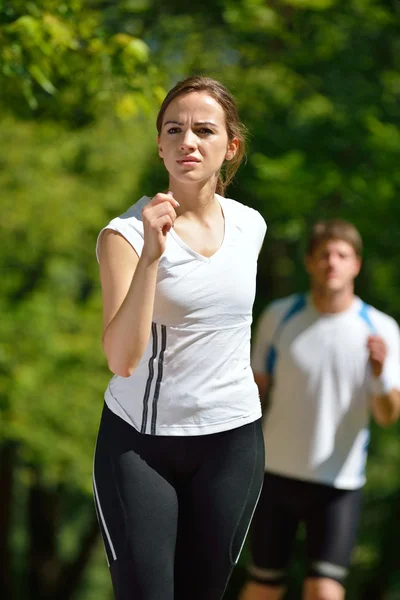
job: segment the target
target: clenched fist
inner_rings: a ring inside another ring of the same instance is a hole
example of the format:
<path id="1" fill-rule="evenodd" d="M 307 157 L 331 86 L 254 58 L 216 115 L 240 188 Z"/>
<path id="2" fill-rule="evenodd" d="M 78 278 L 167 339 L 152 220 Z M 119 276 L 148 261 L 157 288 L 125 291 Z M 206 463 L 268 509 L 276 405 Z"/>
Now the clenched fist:
<path id="1" fill-rule="evenodd" d="M 172 192 L 166 193 L 158 193 L 152 199 L 144 208 L 142 212 L 142 218 L 144 229 L 144 245 L 142 253 L 147 259 L 151 261 L 158 260 L 164 252 L 166 243 L 166 238 L 167 234 L 174 225 L 175 220 L 177 216 L 174 209 L 180 205 L 173 197 Z"/>
<path id="2" fill-rule="evenodd" d="M 370 335 L 368 338 L 367 345 L 369 352 L 369 358 L 371 366 L 371 369 L 373 376 L 378 377 L 382 374 L 383 369 L 383 365 L 387 355 L 387 347 L 385 342 L 381 336 L 375 335 Z"/>

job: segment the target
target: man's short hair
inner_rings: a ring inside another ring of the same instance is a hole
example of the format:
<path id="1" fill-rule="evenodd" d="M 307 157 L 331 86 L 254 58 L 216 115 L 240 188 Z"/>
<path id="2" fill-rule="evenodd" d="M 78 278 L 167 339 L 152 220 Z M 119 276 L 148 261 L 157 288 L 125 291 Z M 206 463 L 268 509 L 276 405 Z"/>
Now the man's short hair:
<path id="1" fill-rule="evenodd" d="M 321 220 L 314 224 L 308 238 L 307 249 L 306 248 L 307 255 L 312 255 L 316 248 L 323 242 L 334 240 L 344 241 L 352 246 L 357 256 L 361 258 L 363 247 L 361 236 L 358 230 L 352 223 L 339 219 L 333 219 L 329 220 Z"/>

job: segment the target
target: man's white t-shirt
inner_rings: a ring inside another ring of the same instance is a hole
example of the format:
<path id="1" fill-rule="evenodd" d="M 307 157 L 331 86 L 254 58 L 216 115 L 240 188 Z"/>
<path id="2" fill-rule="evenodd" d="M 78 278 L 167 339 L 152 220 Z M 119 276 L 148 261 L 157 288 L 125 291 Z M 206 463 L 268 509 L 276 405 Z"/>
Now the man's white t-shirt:
<path id="1" fill-rule="evenodd" d="M 370 374 L 367 345 L 367 337 L 373 333 L 382 336 L 388 347 L 388 355 L 384 364 L 384 379 L 393 387 L 400 389 L 400 344 L 399 327 L 391 317 L 364 303 L 357 296 L 349 310 L 334 314 L 321 314 L 313 307 L 309 295 L 298 295 L 276 301 L 266 308 L 259 321 L 252 350 L 252 368 L 255 373 L 270 373 L 273 383 L 270 395 L 270 404 L 264 422 L 264 432 L 267 470 L 278 475 L 327 484 L 341 489 L 357 489 L 365 483 L 365 468 L 369 436 L 370 402 L 369 382 Z"/>
<path id="2" fill-rule="evenodd" d="M 132 375 L 126 378 L 116 375 L 111 379 L 105 394 L 105 401 L 110 409 L 142 433 L 157 435 L 197 435 L 214 433 L 235 428 L 260 418 L 261 410 L 258 392 L 250 364 L 250 332 L 256 280 L 257 260 L 266 230 L 264 219 L 257 211 L 235 201 L 217 195 L 225 220 L 225 232 L 221 247 L 209 258 L 195 252 L 172 230 L 167 234 L 166 247 L 159 264 L 151 333 L 145 353 Z M 141 215 L 143 208 L 151 199 L 144 196 L 124 214 L 112 220 L 106 228 L 119 232 L 132 246 L 140 257 L 144 242 L 143 225 Z"/>

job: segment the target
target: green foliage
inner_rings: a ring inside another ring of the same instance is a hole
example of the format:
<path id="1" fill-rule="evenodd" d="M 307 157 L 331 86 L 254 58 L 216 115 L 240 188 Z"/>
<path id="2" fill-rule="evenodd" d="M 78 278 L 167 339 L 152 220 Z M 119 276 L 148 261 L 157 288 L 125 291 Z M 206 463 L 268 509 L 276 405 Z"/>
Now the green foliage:
<path id="1" fill-rule="evenodd" d="M 161 92 L 159 72 L 149 58 L 149 47 L 141 38 L 121 29 L 111 28 L 102 7 L 102 1 L 87 3 L 78 0 L 65 0 L 59 3 L 52 0 L 40 0 L 36 2 L 16 1 L 0 9 L 0 58 L 3 65 L 0 75 L 3 103 L 21 116 L 28 117 L 33 113 L 37 116 L 69 121 L 72 126 L 86 125 L 112 108 L 122 119 L 150 110 L 155 98 L 159 98 Z"/>
<path id="2" fill-rule="evenodd" d="M 2 205 L 0 270 L 4 274 L 0 308 L 9 317 L 1 320 L 0 336 L 3 341 L 0 356 L 1 437 L 18 441 L 26 464 L 40 464 L 46 480 L 53 483 L 59 481 L 91 491 L 90 473 L 95 434 L 108 374 L 101 348 L 101 309 L 97 266 L 94 252 L 97 233 L 115 213 L 136 200 L 137 173 L 132 168 L 137 169 L 154 143 L 152 127 L 146 121 L 121 123 L 114 117 L 84 132 L 69 132 L 60 126 L 23 123 L 7 118 L 1 122 L 1 146 L 3 150 L 1 175 Z"/>
<path id="3" fill-rule="evenodd" d="M 384 0 L 221 0 L 207 3 L 152 0 L 90 0 L 40 0 L 33 2 L 0 3 L 0 102 L 3 109 L 0 130 L 0 191 L 2 207 L 0 261 L 2 277 L 0 340 L 0 433 L 3 444 L 15 443 L 14 490 L 16 497 L 13 534 L 14 570 L 25 577 L 29 531 L 27 514 L 30 492 L 37 486 L 63 499 L 57 524 L 57 551 L 64 562 L 79 554 L 81 535 L 92 512 L 90 494 L 92 457 L 103 394 L 109 375 L 101 349 L 101 299 L 94 249 L 98 230 L 144 193 L 153 194 L 164 186 L 165 178 L 155 151 L 154 116 L 166 87 L 190 73 L 206 73 L 225 81 L 238 99 L 241 115 L 250 132 L 249 156 L 228 193 L 261 211 L 269 226 L 260 261 L 255 317 L 270 299 L 302 289 L 308 284 L 301 264 L 306 229 L 318 218 L 341 216 L 354 222 L 363 234 L 366 261 L 357 285 L 361 296 L 400 320 L 399 223 L 400 94 L 399 51 L 400 21 L 396 3 Z M 382 560 L 391 568 L 394 560 L 389 533 L 397 534 L 395 517 L 400 452 L 398 426 L 385 431 L 373 428 L 363 524 L 351 579 L 349 599 L 369 598 L 364 589 L 376 580 L 386 595 L 399 593 L 400 579 L 384 570 Z M 97 547 L 93 568 L 85 574 L 80 600 L 108 597 L 110 590 L 102 549 Z M 245 551 L 227 596 L 236 597 L 247 555 Z M 301 570 L 299 556 L 291 574 L 298 581 Z"/>

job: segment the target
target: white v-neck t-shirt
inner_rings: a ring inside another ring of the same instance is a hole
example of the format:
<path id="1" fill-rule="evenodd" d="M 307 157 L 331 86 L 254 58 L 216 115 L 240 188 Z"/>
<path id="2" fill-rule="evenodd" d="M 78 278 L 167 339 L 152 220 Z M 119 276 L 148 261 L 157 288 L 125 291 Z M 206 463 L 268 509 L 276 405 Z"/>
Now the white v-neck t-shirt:
<path id="1" fill-rule="evenodd" d="M 278 475 L 330 485 L 343 489 L 357 489 L 365 483 L 365 472 L 369 435 L 370 405 L 370 373 L 367 344 L 369 334 L 381 335 L 387 344 L 388 354 L 384 364 L 384 377 L 391 387 L 400 389 L 400 330 L 394 319 L 356 297 L 348 310 L 334 314 L 319 313 L 314 307 L 308 294 L 276 300 L 265 310 L 258 321 L 252 349 L 252 366 L 255 373 L 270 373 L 273 378 L 269 407 L 264 422 L 264 432 L 267 470 Z M 271 347 L 275 351 L 271 360 Z"/>
<path id="2" fill-rule="evenodd" d="M 223 241 L 219 249 L 209 258 L 194 251 L 172 230 L 167 234 L 166 247 L 159 263 L 151 332 L 149 342 L 142 358 L 131 376 L 126 378 L 116 375 L 110 381 L 105 394 L 105 401 L 110 409 L 140 432 L 155 435 L 204 435 L 235 428 L 260 418 L 261 410 L 258 392 L 250 364 L 250 332 L 256 280 L 257 260 L 266 230 L 265 221 L 258 212 L 238 202 L 216 195 L 224 214 L 225 228 Z M 105 229 L 116 230 L 126 239 L 140 256 L 144 241 L 142 209 L 150 201 L 150 197 L 143 197 L 122 215 L 112 220 Z"/>

